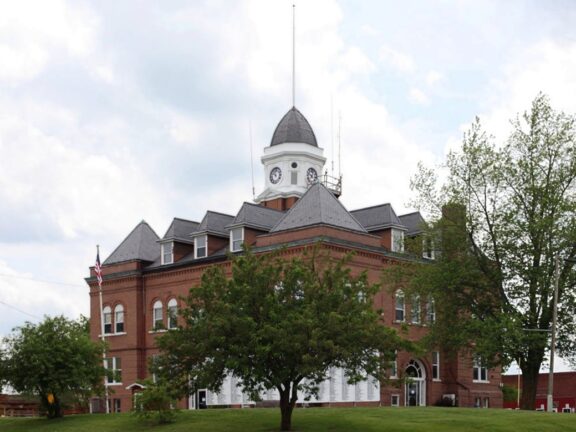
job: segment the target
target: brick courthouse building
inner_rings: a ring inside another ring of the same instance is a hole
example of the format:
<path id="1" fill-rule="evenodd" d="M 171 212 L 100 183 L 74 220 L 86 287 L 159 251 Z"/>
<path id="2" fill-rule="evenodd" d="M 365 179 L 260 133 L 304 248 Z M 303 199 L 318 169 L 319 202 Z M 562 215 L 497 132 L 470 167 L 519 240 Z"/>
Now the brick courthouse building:
<path id="1" fill-rule="evenodd" d="M 93 267 L 87 280 L 90 287 L 91 315 L 91 335 L 94 340 L 101 338 L 101 312 L 104 320 L 104 335 L 108 345 L 105 366 L 118 372 L 108 384 L 110 409 L 115 412 L 131 410 L 133 393 L 142 387 L 141 382 L 150 376 L 147 364 L 158 352 L 154 344 L 157 337 L 177 326 L 179 309 L 183 307 L 181 299 L 191 287 L 197 286 L 204 271 L 212 265 L 222 266 L 229 273 L 231 269 L 229 254 L 241 253 L 242 244 L 248 244 L 257 253 L 283 248 L 282 253 L 288 258 L 301 254 L 306 248 L 317 245 L 337 258 L 353 250 L 354 255 L 349 265 L 355 273 L 366 271 L 371 282 L 380 282 L 383 267 L 407 260 L 418 259 L 403 252 L 404 237 L 419 236 L 423 219 L 418 212 L 398 216 L 390 203 L 349 211 L 340 203 L 341 181 L 323 174 L 326 160 L 309 123 L 296 108 L 291 108 L 276 128 L 269 146 L 264 148 L 262 162 L 265 172 L 265 189 L 253 203 L 244 202 L 236 214 L 230 215 L 208 210 L 200 222 L 175 218 L 162 238 L 144 221 L 138 224 L 102 264 L 103 309 L 100 310 L 98 286 Z M 323 405 L 356 405 L 417 406 L 433 405 L 446 396 L 460 406 L 502 407 L 500 370 L 488 369 L 467 356 L 449 357 L 439 350 L 417 357 L 400 351 L 390 373 L 391 377 L 410 376 L 410 380 L 398 381 L 398 385 L 383 385 L 372 379 L 353 385 L 348 384 L 340 369 L 331 369 L 329 378 L 321 385 L 319 397 L 308 403 Z M 429 299 L 407 298 L 401 291 L 394 293 L 385 287 L 374 297 L 374 307 L 383 310 L 384 324 L 393 327 L 408 326 L 408 338 L 417 339 L 426 333 L 426 324 L 435 319 L 434 303 Z M 190 409 L 210 406 L 245 406 L 254 404 L 236 385 L 235 377 L 229 377 L 218 395 L 202 389 L 181 403 Z M 275 390 L 262 395 L 264 401 L 278 400 Z M 430 254 L 421 260 L 434 259 Z"/>

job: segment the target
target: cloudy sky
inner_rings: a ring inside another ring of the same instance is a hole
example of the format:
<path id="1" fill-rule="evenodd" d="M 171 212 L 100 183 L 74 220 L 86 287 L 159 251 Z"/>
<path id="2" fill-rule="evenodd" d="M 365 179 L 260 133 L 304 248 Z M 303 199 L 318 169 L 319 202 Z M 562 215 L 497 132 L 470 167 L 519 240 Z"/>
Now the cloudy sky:
<path id="1" fill-rule="evenodd" d="M 291 107 L 292 57 L 292 0 L 232 1 L 174 1 L 0 0 L 0 336 L 13 327 L 50 313 L 73 317 L 88 313 L 88 289 L 83 279 L 94 262 L 96 243 L 104 260 L 142 218 L 162 236 L 174 216 L 199 221 L 207 209 L 234 214 L 252 195 L 250 139 L 252 135 L 256 194 L 263 190 L 263 176 L 259 158 L 281 116 Z M 498 140 L 506 139 L 509 119 L 527 108 L 539 90 L 549 94 L 554 107 L 576 113 L 576 9 L 570 1 L 390 1 L 314 0 L 296 2 L 296 105 L 309 120 L 326 155 L 344 175 L 342 202 L 351 209 L 390 201 L 399 213 L 409 210 L 409 180 L 419 160 L 431 165 L 440 163 L 448 149 L 458 146 L 463 132 L 477 114 Z"/>

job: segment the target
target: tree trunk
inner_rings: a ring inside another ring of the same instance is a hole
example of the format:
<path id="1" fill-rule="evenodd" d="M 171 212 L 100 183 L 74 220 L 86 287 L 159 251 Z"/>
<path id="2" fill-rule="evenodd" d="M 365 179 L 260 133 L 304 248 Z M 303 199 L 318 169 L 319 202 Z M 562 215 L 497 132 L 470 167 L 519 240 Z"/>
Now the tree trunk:
<path id="1" fill-rule="evenodd" d="M 48 395 L 42 397 L 43 403 L 46 407 L 46 416 L 50 419 L 59 418 L 63 417 L 63 410 L 59 399 L 56 395 L 51 395 L 53 399 L 50 399 Z"/>
<path id="2" fill-rule="evenodd" d="M 278 388 L 280 395 L 281 423 L 280 431 L 291 431 L 291 421 L 293 410 L 296 404 L 297 400 L 297 383 L 292 382 L 288 382 L 282 387 Z"/>
<path id="3" fill-rule="evenodd" d="M 534 410 L 535 406 L 537 389 L 540 367 L 542 362 L 543 354 L 542 354 L 536 350 L 529 350 L 527 358 L 521 363 L 522 377 L 522 381 L 520 405 L 520 409 L 525 410 Z"/>
<path id="4" fill-rule="evenodd" d="M 290 400 L 290 388 L 283 390 L 280 394 L 281 423 L 280 430 L 283 431 L 291 431 L 291 418 L 294 407 Z"/>

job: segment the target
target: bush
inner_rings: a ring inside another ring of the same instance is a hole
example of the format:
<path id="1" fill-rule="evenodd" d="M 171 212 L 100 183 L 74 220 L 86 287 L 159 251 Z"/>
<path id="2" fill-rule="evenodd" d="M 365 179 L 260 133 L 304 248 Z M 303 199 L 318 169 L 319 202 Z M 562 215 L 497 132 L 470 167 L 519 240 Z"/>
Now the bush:
<path id="1" fill-rule="evenodd" d="M 135 406 L 134 411 L 137 417 L 143 420 L 150 420 L 158 424 L 164 424 L 174 422 L 177 411 L 175 407 L 176 400 L 170 394 L 167 387 L 164 385 L 153 383 L 146 383 L 144 390 L 135 396 Z"/>

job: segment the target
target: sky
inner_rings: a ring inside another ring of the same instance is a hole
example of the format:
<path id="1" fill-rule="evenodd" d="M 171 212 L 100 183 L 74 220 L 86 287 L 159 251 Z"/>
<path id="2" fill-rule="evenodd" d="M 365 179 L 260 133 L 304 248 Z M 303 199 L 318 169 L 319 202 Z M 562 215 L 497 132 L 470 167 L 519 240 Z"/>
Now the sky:
<path id="1" fill-rule="evenodd" d="M 27 320 L 35 322 L 45 315 L 63 314 L 72 318 L 89 312 L 87 277 L 99 244 L 103 261 L 141 220 L 146 220 L 161 237 L 174 217 L 200 221 L 207 209 L 233 214 L 256 193 L 263 191 L 264 181 L 260 158 L 279 120 L 292 105 L 292 0 L 193 1 L 0 0 L 0 289 L 0 337 Z M 313 0 L 296 2 L 295 104 L 310 122 L 327 159 L 327 170 L 343 176 L 342 202 L 349 210 L 390 201 L 399 214 L 410 212 L 410 181 L 420 160 L 428 166 L 440 165 L 448 151 L 456 148 L 476 115 L 500 143 L 505 141 L 510 131 L 509 120 L 525 110 L 540 90 L 549 95 L 554 108 L 576 114 L 576 9 L 571 1 L 451 1 Z"/>

